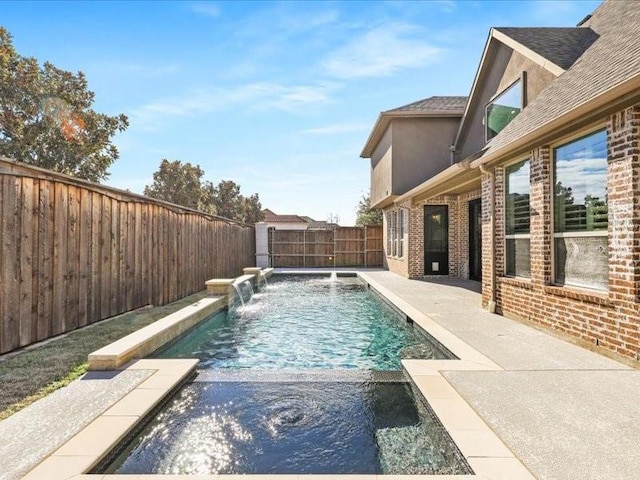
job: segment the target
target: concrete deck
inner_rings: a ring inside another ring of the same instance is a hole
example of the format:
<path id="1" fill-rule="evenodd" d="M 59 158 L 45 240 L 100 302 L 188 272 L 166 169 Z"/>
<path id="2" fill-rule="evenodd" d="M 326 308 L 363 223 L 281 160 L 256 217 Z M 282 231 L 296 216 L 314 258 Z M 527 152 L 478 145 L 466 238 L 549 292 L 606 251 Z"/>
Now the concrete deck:
<path id="1" fill-rule="evenodd" d="M 477 282 L 447 280 L 426 282 L 407 280 L 389 272 L 366 272 L 368 276 L 429 317 L 504 369 L 500 371 L 446 371 L 446 367 L 438 368 L 445 378 L 539 480 L 603 479 L 632 480 L 640 479 L 640 372 L 622 364 L 559 339 L 543 332 L 481 309 Z"/>

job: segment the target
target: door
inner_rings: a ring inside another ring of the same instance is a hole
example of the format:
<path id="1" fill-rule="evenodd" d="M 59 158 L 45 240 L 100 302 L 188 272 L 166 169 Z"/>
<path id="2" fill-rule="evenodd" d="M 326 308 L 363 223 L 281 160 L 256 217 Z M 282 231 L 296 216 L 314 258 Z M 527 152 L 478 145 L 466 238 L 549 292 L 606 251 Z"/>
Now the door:
<path id="1" fill-rule="evenodd" d="M 477 199 L 469 202 L 469 278 L 473 280 L 481 281 L 482 277 L 482 218 L 481 199 Z"/>
<path id="2" fill-rule="evenodd" d="M 427 205 L 424 209 L 424 243 L 425 275 L 448 275 L 448 207 L 445 205 Z"/>

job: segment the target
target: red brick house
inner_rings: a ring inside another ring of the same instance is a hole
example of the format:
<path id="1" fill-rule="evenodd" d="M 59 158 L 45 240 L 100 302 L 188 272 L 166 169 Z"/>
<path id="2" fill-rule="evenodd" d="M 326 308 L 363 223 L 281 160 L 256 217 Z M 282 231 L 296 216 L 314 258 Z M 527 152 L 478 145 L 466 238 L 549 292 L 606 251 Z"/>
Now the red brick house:
<path id="1" fill-rule="evenodd" d="M 554 330 L 605 353 L 636 361 L 640 358 L 640 3 L 606 1 L 575 28 L 492 28 L 456 133 L 451 138 L 452 163 L 419 184 L 395 194 L 391 202 L 381 206 L 390 227 L 385 230 L 389 269 L 410 278 L 440 275 L 481 279 L 483 306 L 507 316 Z M 405 244 L 400 257 L 390 248 L 396 241 Z M 408 219 L 400 229 L 394 216 Z M 372 177 L 378 167 L 372 156 Z"/>

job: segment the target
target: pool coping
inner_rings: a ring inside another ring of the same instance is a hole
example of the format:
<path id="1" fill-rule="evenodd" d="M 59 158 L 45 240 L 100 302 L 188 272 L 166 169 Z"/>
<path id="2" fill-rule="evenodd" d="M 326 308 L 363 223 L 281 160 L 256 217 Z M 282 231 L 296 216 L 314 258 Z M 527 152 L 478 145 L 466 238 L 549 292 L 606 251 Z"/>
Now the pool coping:
<path id="1" fill-rule="evenodd" d="M 473 475 L 385 475 L 381 474 L 345 475 L 241 475 L 249 480 L 314 480 L 333 479 L 356 480 L 473 480 L 536 480 L 530 472 L 462 397 L 440 372 L 454 370 L 504 370 L 499 366 L 438 324 L 427 315 L 411 306 L 363 272 L 356 270 L 341 270 L 340 273 L 352 274 L 382 295 L 416 324 L 458 357 L 450 360 L 402 360 L 403 369 L 420 392 L 473 470 Z M 155 370 L 152 375 L 127 394 L 34 468 L 23 478 L 27 480 L 170 480 L 238 479 L 240 475 L 157 475 L 85 474 L 93 468 L 150 412 L 170 393 L 193 373 L 198 362 L 194 359 L 140 359 L 120 366 L 114 370 L 140 369 Z M 212 304 L 226 304 L 225 297 L 215 297 Z M 299 273 L 291 270 L 277 271 L 268 273 Z M 152 331 L 152 337 L 166 334 Z"/>

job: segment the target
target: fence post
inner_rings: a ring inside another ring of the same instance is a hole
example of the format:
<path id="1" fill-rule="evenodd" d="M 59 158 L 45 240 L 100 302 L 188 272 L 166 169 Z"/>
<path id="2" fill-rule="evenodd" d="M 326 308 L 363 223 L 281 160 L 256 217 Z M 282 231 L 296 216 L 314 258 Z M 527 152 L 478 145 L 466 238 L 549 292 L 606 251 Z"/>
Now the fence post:
<path id="1" fill-rule="evenodd" d="M 268 236 L 268 228 L 266 222 L 259 222 L 255 224 L 256 246 L 256 266 L 258 267 L 265 268 L 269 266 L 269 259 Z"/>

